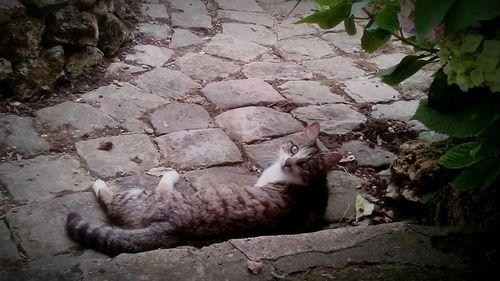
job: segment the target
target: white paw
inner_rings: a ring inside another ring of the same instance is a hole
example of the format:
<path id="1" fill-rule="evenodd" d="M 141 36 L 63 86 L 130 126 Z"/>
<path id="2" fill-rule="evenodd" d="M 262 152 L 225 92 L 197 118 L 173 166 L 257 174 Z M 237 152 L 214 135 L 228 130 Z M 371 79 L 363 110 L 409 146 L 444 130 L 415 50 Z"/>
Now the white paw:
<path id="1" fill-rule="evenodd" d="M 163 175 L 161 180 L 160 183 L 161 184 L 167 184 L 171 186 L 174 186 L 178 181 L 180 176 L 179 175 L 174 169 L 168 169 Z"/>
<path id="2" fill-rule="evenodd" d="M 106 184 L 103 180 L 99 179 L 95 181 L 93 185 L 93 189 L 96 196 L 97 197 L 99 197 L 100 190 L 107 189 L 107 185 Z"/>

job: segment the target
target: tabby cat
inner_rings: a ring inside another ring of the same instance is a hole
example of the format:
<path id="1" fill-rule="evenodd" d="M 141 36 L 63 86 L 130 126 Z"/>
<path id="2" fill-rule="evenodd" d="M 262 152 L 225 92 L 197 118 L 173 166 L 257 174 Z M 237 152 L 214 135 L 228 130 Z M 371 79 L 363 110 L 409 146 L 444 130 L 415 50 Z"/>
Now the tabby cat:
<path id="1" fill-rule="evenodd" d="M 81 244 L 111 255 L 126 252 L 133 253 L 165 247 L 173 247 L 189 240 L 218 236 L 237 237 L 252 234 L 294 233 L 319 229 L 328 200 L 327 171 L 342 158 L 338 153 L 322 153 L 316 144 L 320 125 L 313 123 L 305 128 L 303 133 L 304 145 L 300 147 L 290 141 L 280 148 L 279 157 L 270 167 L 265 170 L 254 187 L 217 187 L 201 190 L 191 195 L 187 195 L 177 192 L 173 187 L 180 176 L 173 170 L 166 172 L 154 192 L 148 193 L 140 188 L 114 192 L 101 180 L 97 180 L 93 186 L 95 194 L 110 218 L 117 226 L 94 225 L 83 220 L 79 214 L 72 212 L 67 216 L 66 231 L 70 237 Z"/>

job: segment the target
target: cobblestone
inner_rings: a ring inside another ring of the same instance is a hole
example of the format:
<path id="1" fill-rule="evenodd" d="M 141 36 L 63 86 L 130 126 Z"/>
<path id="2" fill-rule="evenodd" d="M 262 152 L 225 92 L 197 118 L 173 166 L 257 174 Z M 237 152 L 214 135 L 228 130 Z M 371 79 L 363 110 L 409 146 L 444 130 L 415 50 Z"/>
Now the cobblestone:
<path id="1" fill-rule="evenodd" d="M 371 78 L 375 71 L 394 65 L 411 50 L 394 41 L 381 52 L 366 55 L 360 48 L 361 24 L 355 36 L 347 36 L 342 24 L 325 31 L 314 25 L 294 24 L 317 7 L 315 1 L 303 1 L 292 11 L 296 1 L 280 0 L 143 0 L 138 3 L 141 9 L 135 33 L 140 33 L 129 47 L 122 47 L 97 84 L 94 76 L 63 89 L 64 95 L 50 96 L 45 103 L 19 103 L 9 100 L 5 112 L 20 112 L 15 115 L 0 114 L 0 263 L 0 280 L 121 280 L 125 279 L 208 280 L 270 280 L 281 274 L 291 280 L 317 280 L 326 276 L 341 280 L 350 271 L 368 273 L 374 268 L 389 266 L 393 272 L 400 272 L 401 266 L 413 268 L 403 276 L 426 276 L 436 270 L 462 273 L 465 263 L 460 254 L 443 252 L 434 246 L 433 235 L 445 240 L 451 232 L 442 228 L 409 226 L 405 223 L 342 227 L 355 216 L 354 201 L 365 179 L 338 169 L 329 173 L 330 196 L 324 220 L 337 228 L 304 234 L 236 239 L 201 248 L 185 247 L 122 255 L 110 259 L 90 250 L 83 252 L 64 233 L 64 221 L 68 212 L 76 210 L 91 221 L 104 222 L 104 216 L 89 186 L 97 177 L 107 179 L 109 185 L 119 188 L 145 188 L 150 193 L 161 178 L 143 174 L 153 167 L 174 167 L 182 176 L 175 189 L 184 194 L 193 194 L 202 190 L 227 186 L 252 186 L 257 180 L 257 174 L 274 161 L 281 145 L 288 140 L 302 146 L 305 123 L 319 122 L 322 133 L 318 145 L 322 151 L 340 147 L 339 152 L 350 151 L 355 155 L 360 173 L 387 167 L 394 155 L 381 147 L 357 139 L 365 138 L 372 122 L 389 118 L 415 124 L 408 120 L 431 83 L 433 72 L 426 68 L 394 88 L 381 83 L 378 78 Z M 51 131 L 66 123 L 76 137 L 66 138 Z M 263 263 L 261 275 L 251 275 L 248 271 L 249 260 Z M 8 5 L 23 6 L 14 0 L 8 0 Z M 69 154 L 56 153 L 61 145 Z M 381 278 L 362 275 L 368 280 Z"/>

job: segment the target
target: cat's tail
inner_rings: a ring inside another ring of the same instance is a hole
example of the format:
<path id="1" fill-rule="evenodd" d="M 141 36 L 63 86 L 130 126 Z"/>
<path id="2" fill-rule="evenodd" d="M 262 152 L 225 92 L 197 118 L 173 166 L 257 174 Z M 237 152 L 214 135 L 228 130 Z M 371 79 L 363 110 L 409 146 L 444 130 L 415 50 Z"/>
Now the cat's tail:
<path id="1" fill-rule="evenodd" d="M 95 249 L 109 255 L 116 255 L 120 253 L 133 253 L 157 249 L 161 247 L 173 247 L 179 241 L 168 234 L 171 227 L 169 223 L 154 223 L 145 228 L 137 229 L 126 229 L 103 225 L 97 225 L 84 221 L 78 213 L 73 212 L 67 215 L 66 228 L 67 235 L 76 242 L 84 246 Z"/>

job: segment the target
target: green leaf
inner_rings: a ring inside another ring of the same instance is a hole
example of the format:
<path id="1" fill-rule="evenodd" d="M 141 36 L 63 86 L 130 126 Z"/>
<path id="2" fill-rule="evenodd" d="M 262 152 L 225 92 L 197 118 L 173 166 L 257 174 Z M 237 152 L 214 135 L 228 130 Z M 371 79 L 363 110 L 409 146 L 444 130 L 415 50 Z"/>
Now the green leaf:
<path id="1" fill-rule="evenodd" d="M 350 12 L 351 8 L 351 2 L 343 2 L 336 5 L 331 6 L 327 9 L 322 11 L 318 11 L 295 23 L 313 23 L 317 24 L 323 29 L 328 29 L 332 28 L 336 26 L 344 20 L 349 17 Z"/>
<path id="2" fill-rule="evenodd" d="M 481 191 L 484 191 L 490 186 L 499 178 L 500 174 L 500 159 L 497 158 L 497 167 L 496 171 L 493 172 L 486 178 L 481 187 Z"/>
<path id="3" fill-rule="evenodd" d="M 390 85 L 395 85 L 408 78 L 414 74 L 424 66 L 430 62 L 422 59 L 421 61 L 422 56 L 407 56 L 403 58 L 399 64 L 394 66 L 387 69 L 382 70 L 377 73 L 376 76 L 381 77 L 383 82 Z"/>
<path id="4" fill-rule="evenodd" d="M 397 15 L 399 11 L 399 8 L 395 2 L 387 2 L 385 6 L 379 11 L 375 18 L 375 22 L 377 23 L 380 28 L 389 31 L 393 31 L 397 30 L 400 26 L 399 24 L 399 20 Z"/>
<path id="5" fill-rule="evenodd" d="M 419 201 L 423 204 L 427 204 L 432 198 L 433 197 L 433 193 L 431 192 L 432 193 L 428 193 L 421 197 Z"/>
<path id="6" fill-rule="evenodd" d="M 350 17 L 346 18 L 344 21 L 344 26 L 347 34 L 353 36 L 351 35 L 355 35 L 357 31 L 356 28 L 353 15 Z"/>
<path id="7" fill-rule="evenodd" d="M 423 39 L 428 32 L 442 23 L 442 22 L 450 8 L 456 0 L 419 0 L 415 2 L 415 26 L 417 33 L 417 39 Z"/>
<path id="8" fill-rule="evenodd" d="M 446 168 L 451 169 L 457 169 L 466 167 L 471 165 L 483 159 L 477 159 L 472 156 L 472 152 L 481 145 L 477 142 L 469 142 L 457 145 L 448 150 L 444 155 L 442 155 L 438 161 L 439 164 Z"/>
<path id="9" fill-rule="evenodd" d="M 451 8 L 445 18 L 445 30 L 446 34 L 449 34 L 457 32 L 465 28 L 478 21 L 484 21 L 493 19 L 500 16 L 500 1 L 496 0 L 456 0 L 455 4 Z M 435 5 L 442 2 L 448 2 L 443 0 L 439 1 L 425 0 L 431 2 Z"/>
<path id="10" fill-rule="evenodd" d="M 467 168 L 458 176 L 451 182 L 451 185 L 459 190 L 464 191 L 480 187 L 486 188 L 494 182 L 498 178 L 499 170 L 499 159 L 487 159 L 471 166 Z"/>
<path id="11" fill-rule="evenodd" d="M 361 46 L 366 52 L 371 53 L 375 51 L 384 45 L 390 39 L 391 35 L 388 31 L 380 28 L 376 22 L 372 21 L 365 27 L 364 32 L 361 39 Z"/>
<path id="12" fill-rule="evenodd" d="M 363 0 L 365 1 L 354 2 L 352 5 L 351 9 L 350 16 L 353 16 L 359 11 L 368 5 L 370 1 L 368 0 Z"/>
<path id="13" fill-rule="evenodd" d="M 441 133 L 461 138 L 469 137 L 477 135 L 483 131 L 493 119 L 494 113 L 494 108 L 486 102 L 478 103 L 460 111 L 452 113 L 444 113 L 430 106 L 427 98 L 423 98 L 420 102 L 415 114 L 411 119 L 420 121 L 431 130 Z"/>
<path id="14" fill-rule="evenodd" d="M 417 42 L 416 36 L 412 36 L 407 38 L 406 39 L 406 40 L 414 44 L 412 45 L 411 45 L 414 49 L 415 52 L 421 51 L 425 51 L 433 49 L 437 44 L 437 42 L 429 42 L 424 40 L 418 41 Z M 404 41 L 403 44 L 405 44 Z"/>

